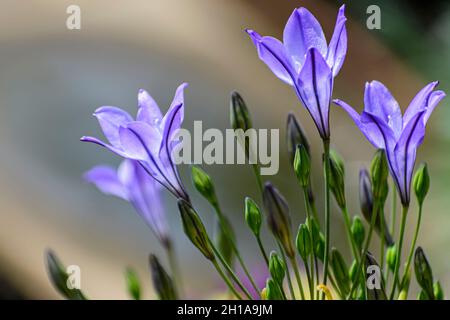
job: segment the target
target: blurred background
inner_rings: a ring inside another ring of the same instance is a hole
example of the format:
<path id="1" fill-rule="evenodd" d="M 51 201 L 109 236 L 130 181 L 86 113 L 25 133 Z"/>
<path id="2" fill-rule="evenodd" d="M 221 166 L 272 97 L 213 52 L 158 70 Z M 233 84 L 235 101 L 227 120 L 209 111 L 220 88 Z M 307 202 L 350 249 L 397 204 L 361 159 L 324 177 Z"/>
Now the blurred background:
<path id="1" fill-rule="evenodd" d="M 82 290 L 92 299 L 127 299 L 123 274 L 126 265 L 136 268 L 143 284 L 145 298 L 154 298 L 148 268 L 148 253 L 154 252 L 166 263 L 164 254 L 153 235 L 128 203 L 105 195 L 82 181 L 81 175 L 92 166 L 101 163 L 116 165 L 121 159 L 98 147 L 78 141 L 82 135 L 102 136 L 92 112 L 101 105 L 117 105 L 135 114 L 138 88 L 146 88 L 166 111 L 175 89 L 181 82 L 188 81 L 190 85 L 186 91 L 185 128 L 192 128 L 193 120 L 202 120 L 204 128 L 229 128 L 229 92 L 237 89 L 244 97 L 251 111 L 255 128 L 280 128 L 280 173 L 270 178 L 288 198 L 295 222 L 305 219 L 302 198 L 288 162 L 284 140 L 286 115 L 293 110 L 304 126 L 311 141 L 315 163 L 314 182 L 317 198 L 321 198 L 322 183 L 319 164 L 321 144 L 311 120 L 290 88 L 275 77 L 257 57 L 254 47 L 243 30 L 250 27 L 265 35 L 281 37 L 285 22 L 295 7 L 305 6 L 319 19 L 329 40 L 341 1 L 186 0 L 80 1 L 31 0 L 27 1 L 0 0 L 0 142 L 2 153 L 0 160 L 0 298 L 60 299 L 49 282 L 44 263 L 45 248 L 53 248 L 66 265 L 80 265 Z M 361 110 L 364 82 L 375 78 L 386 84 L 404 109 L 417 91 L 430 81 L 441 80 L 440 89 L 450 92 L 450 3 L 446 1 L 428 1 L 348 0 L 347 7 L 349 48 L 346 61 L 336 81 L 334 96 L 345 100 Z M 450 294 L 450 232 L 450 186 L 450 102 L 445 98 L 430 120 L 425 141 L 418 154 L 418 161 L 427 161 L 432 179 L 431 191 L 426 201 L 423 223 L 418 242 L 427 254 L 435 275 Z M 258 270 L 262 263 L 251 235 L 243 224 L 243 203 L 246 195 L 259 199 L 251 168 L 243 165 L 202 166 L 213 178 L 223 207 L 237 230 L 239 244 L 249 265 Z M 222 285 L 211 267 L 188 241 L 183 233 L 175 200 L 165 193 L 167 213 L 189 296 L 195 298 L 209 298 L 220 292 Z M 346 160 L 346 186 L 352 215 L 359 214 L 357 198 L 358 169 L 369 163 L 374 151 L 343 110 L 331 107 L 332 144 Z M 196 193 L 190 181 L 189 167 L 183 166 L 180 173 L 209 231 L 214 229 L 214 212 Z M 348 255 L 343 223 L 339 212 L 333 207 L 332 226 L 333 243 Z M 66 8 L 73 3 L 81 7 L 81 30 L 68 30 Z M 377 4 L 381 9 L 381 30 L 367 30 L 367 6 Z M 417 213 L 415 205 L 410 210 L 407 241 L 408 250 Z M 268 249 L 274 245 L 265 238 Z"/>

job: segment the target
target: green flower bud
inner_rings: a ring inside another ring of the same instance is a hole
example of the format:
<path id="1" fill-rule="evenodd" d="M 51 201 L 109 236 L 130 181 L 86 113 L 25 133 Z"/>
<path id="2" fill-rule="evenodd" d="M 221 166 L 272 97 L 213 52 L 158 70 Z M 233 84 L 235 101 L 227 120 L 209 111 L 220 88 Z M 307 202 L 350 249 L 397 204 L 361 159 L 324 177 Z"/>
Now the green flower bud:
<path id="1" fill-rule="evenodd" d="M 309 184 L 310 178 L 310 171 L 311 167 L 310 158 L 306 149 L 303 145 L 298 145 L 295 154 L 294 161 L 293 166 L 294 164 L 294 170 L 300 184 L 303 188 L 307 188 Z"/>
<path id="2" fill-rule="evenodd" d="M 304 224 L 300 224 L 298 230 L 296 238 L 296 244 L 297 250 L 299 254 L 303 261 L 307 261 L 307 259 L 311 253 L 312 251 L 311 242 L 311 238 L 310 233 L 307 226 Z"/>
<path id="3" fill-rule="evenodd" d="M 247 197 L 245 199 L 245 220 L 248 226 L 253 233 L 256 237 L 259 237 L 262 221 L 262 215 L 260 210 L 258 206 L 251 198 Z"/>
<path id="4" fill-rule="evenodd" d="M 61 294 L 66 298 L 72 300 L 86 300 L 86 298 L 82 292 L 79 289 L 73 288 L 69 285 L 69 275 L 66 273 L 65 268 L 56 255 L 52 250 L 48 249 L 46 252 L 47 271 L 50 279 L 53 285 L 57 290 Z"/>
<path id="5" fill-rule="evenodd" d="M 429 298 L 425 291 L 423 290 L 421 290 L 418 295 L 417 300 L 429 300 Z"/>
<path id="6" fill-rule="evenodd" d="M 357 275 L 357 266 L 358 264 L 356 260 L 353 260 L 353 261 L 349 270 L 349 275 L 352 282 L 352 283 L 356 281 L 355 280 Z"/>
<path id="7" fill-rule="evenodd" d="M 424 253 L 422 248 L 420 246 L 415 249 L 414 264 L 414 268 L 417 282 L 430 299 L 434 301 L 434 296 L 433 279 L 432 270 Z"/>
<path id="8" fill-rule="evenodd" d="M 287 128 L 286 132 L 287 142 L 287 146 L 290 162 L 293 163 L 296 151 L 298 145 L 303 145 L 309 158 L 310 155 L 310 148 L 308 140 L 301 126 L 293 113 L 289 113 L 287 120 Z"/>
<path id="9" fill-rule="evenodd" d="M 396 245 L 395 245 L 388 247 L 386 254 L 386 259 L 387 265 L 390 271 L 393 272 L 395 271 L 396 260 L 397 256 L 397 250 Z"/>
<path id="10" fill-rule="evenodd" d="M 233 267 L 233 261 L 235 257 L 234 254 L 233 245 L 232 241 L 236 242 L 235 241 L 235 237 L 234 233 L 229 225 L 228 219 L 223 222 L 230 227 L 223 227 L 218 221 L 215 236 L 215 242 L 218 250 L 222 256 L 229 266 Z"/>
<path id="11" fill-rule="evenodd" d="M 308 228 L 308 230 L 311 234 L 313 240 L 314 252 L 316 256 L 319 260 L 323 261 L 324 257 L 325 243 L 325 239 L 316 220 L 312 217 L 311 217 L 306 220 L 306 224 Z"/>
<path id="12" fill-rule="evenodd" d="M 160 263 L 156 256 L 151 253 L 149 257 L 149 262 L 153 283 L 154 288 L 160 300 L 177 300 L 177 293 L 173 282 L 171 278 Z"/>
<path id="13" fill-rule="evenodd" d="M 320 231 L 319 236 L 317 243 L 315 243 L 315 254 L 318 259 L 323 262 L 324 261 L 325 253 L 325 238 L 323 234 Z"/>
<path id="14" fill-rule="evenodd" d="M 374 199 L 377 199 L 383 205 L 387 197 L 388 189 L 388 179 L 389 171 L 387 162 L 384 150 L 380 149 L 375 153 L 371 164 L 371 168 L 372 190 Z"/>
<path id="15" fill-rule="evenodd" d="M 437 281 L 434 285 L 434 295 L 436 300 L 445 300 L 444 292 L 439 281 Z"/>
<path id="16" fill-rule="evenodd" d="M 291 220 L 290 220 L 288 204 L 284 198 L 274 186 L 269 181 L 265 185 L 263 195 L 263 201 L 266 209 L 268 225 L 270 230 L 276 239 L 283 247 L 286 253 L 290 258 L 294 257 L 295 253 L 293 246 L 293 242 L 291 230 Z"/>
<path id="17" fill-rule="evenodd" d="M 279 285 L 272 279 L 269 278 L 266 283 L 266 299 L 269 300 L 283 300 L 283 296 Z"/>
<path id="18" fill-rule="evenodd" d="M 405 290 L 401 290 L 398 297 L 398 300 L 407 300 L 407 291 Z"/>
<path id="19" fill-rule="evenodd" d="M 210 241 L 205 228 L 200 218 L 193 208 L 190 205 L 190 204 L 183 199 L 178 199 L 178 207 L 181 215 L 183 227 L 185 233 L 191 241 L 201 252 L 208 260 L 214 260 L 215 257 L 211 246 Z"/>
<path id="20" fill-rule="evenodd" d="M 127 290 L 130 296 L 135 300 L 140 300 L 141 295 L 141 291 L 140 282 L 136 272 L 130 267 L 125 270 L 125 278 Z"/>
<path id="21" fill-rule="evenodd" d="M 357 246 L 360 251 L 362 248 L 365 237 L 365 229 L 363 224 L 359 216 L 354 216 L 353 219 L 351 227 L 351 232 Z"/>
<path id="22" fill-rule="evenodd" d="M 332 149 L 330 152 L 330 174 L 329 185 L 332 192 L 338 205 L 342 209 L 344 209 L 346 205 L 345 192 L 345 169 L 343 161 L 341 157 Z"/>
<path id="23" fill-rule="evenodd" d="M 367 300 L 387 300 L 387 296 L 385 291 L 385 287 L 383 277 L 381 273 L 381 269 L 379 265 L 371 253 L 367 252 L 364 260 L 365 264 L 366 277 L 367 295 Z M 368 287 L 370 282 L 374 287 Z"/>
<path id="24" fill-rule="evenodd" d="M 252 128 L 252 124 L 249 112 L 245 102 L 241 96 L 238 92 L 232 92 L 231 96 L 230 107 L 230 111 L 231 125 L 234 130 L 241 129 L 245 131 Z"/>
<path id="25" fill-rule="evenodd" d="M 422 205 L 425 198 L 428 192 L 430 185 L 430 178 L 428 172 L 427 165 L 426 163 L 422 163 L 417 170 L 414 176 L 413 181 L 413 186 L 419 205 Z"/>
<path id="26" fill-rule="evenodd" d="M 286 274 L 286 266 L 284 262 L 277 253 L 278 252 L 272 251 L 270 255 L 269 264 L 269 271 L 272 278 L 278 285 L 282 286 L 283 281 Z"/>
<path id="27" fill-rule="evenodd" d="M 331 250 L 330 263 L 331 268 L 338 286 L 341 292 L 345 297 L 350 291 L 351 284 L 347 266 L 341 254 L 334 246 Z"/>
<path id="28" fill-rule="evenodd" d="M 203 170 L 199 167 L 193 165 L 191 170 L 192 174 L 192 180 L 194 185 L 196 189 L 212 206 L 216 207 L 218 206 L 218 202 L 213 183 L 209 175 Z"/>

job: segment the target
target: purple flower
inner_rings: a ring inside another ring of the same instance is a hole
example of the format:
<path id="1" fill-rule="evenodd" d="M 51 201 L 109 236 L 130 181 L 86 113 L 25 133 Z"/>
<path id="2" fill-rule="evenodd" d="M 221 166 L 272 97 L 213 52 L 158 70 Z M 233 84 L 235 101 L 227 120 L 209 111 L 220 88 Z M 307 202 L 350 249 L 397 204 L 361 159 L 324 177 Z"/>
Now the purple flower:
<path id="1" fill-rule="evenodd" d="M 441 99 L 445 98 L 445 93 L 439 90 L 434 91 L 439 82 L 433 82 L 424 87 L 412 100 L 403 116 L 397 102 L 385 86 L 377 81 L 366 83 L 364 101 L 364 110 L 360 116 L 351 106 L 340 100 L 333 100 L 346 111 L 369 141 L 374 147 L 385 150 L 391 174 L 394 180 L 404 206 L 409 204 L 411 179 L 416 157 L 416 150 L 422 142 L 425 134 L 425 126 L 431 114 Z"/>
<path id="2" fill-rule="evenodd" d="M 116 107 L 107 106 L 101 107 L 95 111 L 94 115 L 97 119 L 109 144 L 93 137 L 82 137 L 81 141 L 91 142 L 100 145 L 125 158 L 138 161 L 149 174 L 176 196 L 189 201 L 189 198 L 180 179 L 172 154 L 173 149 L 180 142 L 176 137 L 176 133 L 181 127 L 184 115 L 184 97 L 183 92 L 188 83 L 183 83 L 177 89 L 173 100 L 166 114 L 163 117 L 156 102 L 145 90 L 140 89 L 138 95 L 138 109 L 136 121 L 125 111 Z"/>
<path id="3" fill-rule="evenodd" d="M 137 161 L 125 159 L 121 164 L 116 172 L 114 168 L 107 166 L 96 166 L 84 174 L 84 179 L 89 182 L 95 184 L 99 190 L 106 194 L 113 195 L 130 202 L 139 214 L 149 226 L 163 246 L 170 246 L 168 230 L 160 194 L 161 185 L 148 175 L 141 165 Z"/>
<path id="4" fill-rule="evenodd" d="M 252 30 L 246 30 L 257 49 L 260 59 L 265 62 L 276 76 L 294 88 L 297 95 L 311 115 L 320 134 L 323 139 L 328 139 L 330 135 L 329 122 L 329 108 L 333 85 L 333 79 L 338 73 L 344 61 L 347 49 L 347 37 L 345 25 L 346 19 L 344 12 L 344 4 L 339 10 L 333 35 L 328 47 L 322 28 L 314 16 L 306 8 L 299 8 L 294 10 L 285 27 L 283 35 L 283 43 L 271 36 L 263 36 Z"/>

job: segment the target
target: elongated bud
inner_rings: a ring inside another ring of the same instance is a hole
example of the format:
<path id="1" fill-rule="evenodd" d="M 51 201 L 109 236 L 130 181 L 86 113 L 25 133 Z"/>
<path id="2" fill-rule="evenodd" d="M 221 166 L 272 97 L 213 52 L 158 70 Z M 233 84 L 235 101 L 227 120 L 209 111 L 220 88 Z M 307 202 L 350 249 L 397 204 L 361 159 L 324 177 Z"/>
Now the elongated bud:
<path id="1" fill-rule="evenodd" d="M 61 294 L 66 298 L 72 300 L 86 300 L 84 295 L 78 288 L 73 288 L 69 282 L 69 276 L 65 270 L 65 268 L 56 255 L 52 250 L 48 249 L 45 254 L 47 266 L 47 270 L 50 279 L 53 285 L 57 290 Z"/>
<path id="2" fill-rule="evenodd" d="M 291 230 L 291 224 L 288 205 L 285 199 L 273 185 L 269 181 L 265 185 L 263 195 L 263 200 L 267 214 L 267 219 L 269 228 L 274 236 L 280 243 L 283 247 L 287 255 L 292 258 L 295 254 Z"/>
<path id="3" fill-rule="evenodd" d="M 297 250 L 299 254 L 303 261 L 307 261 L 307 259 L 310 255 L 312 251 L 311 242 L 311 238 L 310 233 L 307 226 L 304 224 L 300 224 L 298 230 L 296 238 L 296 244 Z"/>
<path id="4" fill-rule="evenodd" d="M 398 300 L 406 300 L 407 298 L 407 291 L 405 290 L 401 290 L 398 297 Z"/>
<path id="5" fill-rule="evenodd" d="M 178 199 L 178 207 L 182 218 L 183 228 L 185 233 L 191 241 L 202 253 L 208 260 L 214 260 L 214 254 L 210 244 L 210 241 L 205 228 L 200 218 L 193 208 L 183 199 Z"/>
<path id="6" fill-rule="evenodd" d="M 366 277 L 367 295 L 367 300 L 387 300 L 387 296 L 385 290 L 384 282 L 380 267 L 376 260 L 370 252 L 367 252 L 364 260 L 365 264 Z"/>
<path id="7" fill-rule="evenodd" d="M 160 263 L 158 259 L 154 254 L 150 254 L 149 258 L 149 262 L 153 283 L 154 288 L 160 300 L 177 300 L 177 293 L 173 282 L 171 278 Z"/>
<path id="8" fill-rule="evenodd" d="M 266 299 L 269 300 L 283 300 L 283 296 L 279 285 L 274 280 L 269 278 L 266 283 L 266 293 L 265 291 Z"/>
<path id="9" fill-rule="evenodd" d="M 269 271 L 272 278 L 277 284 L 281 286 L 283 282 L 284 278 L 286 274 L 286 266 L 284 262 L 277 253 L 278 252 L 272 251 L 270 255 L 269 266 Z"/>
<path id="10" fill-rule="evenodd" d="M 444 292 L 441 285 L 439 281 L 437 281 L 434 285 L 434 295 L 436 300 L 445 300 Z"/>
<path id="11" fill-rule="evenodd" d="M 413 186 L 419 205 L 422 205 L 425 198 L 428 192 L 430 185 L 430 179 L 426 163 L 422 163 L 417 170 L 414 176 L 413 181 Z"/>
<path id="12" fill-rule="evenodd" d="M 297 120 L 294 114 L 292 112 L 288 114 L 286 132 L 287 142 L 287 146 L 290 162 L 293 163 L 296 151 L 298 145 L 303 145 L 308 156 L 310 156 L 310 148 L 308 140 L 301 126 Z"/>
<path id="13" fill-rule="evenodd" d="M 359 176 L 359 189 L 360 207 L 364 217 L 370 225 L 372 219 L 374 198 L 373 193 L 374 188 L 372 185 L 370 177 L 368 172 L 365 168 L 361 168 Z M 384 235 L 385 241 L 388 246 L 392 246 L 394 242 L 390 234 L 384 215 L 380 220 L 380 216 L 385 211 L 380 210 L 376 218 L 375 225 L 375 230 L 380 237 L 383 233 Z M 384 199 L 382 205 L 381 203 L 380 208 L 384 207 Z M 386 193 L 388 189 L 388 187 L 386 183 Z M 383 225 L 384 230 L 381 229 Z M 383 222 L 382 224 L 381 219 Z"/>
<path id="14" fill-rule="evenodd" d="M 249 112 L 245 102 L 241 96 L 238 92 L 232 92 L 231 96 L 230 107 L 230 112 L 231 126 L 234 130 L 241 129 L 245 131 L 252 128 L 252 124 Z"/>
<path id="15" fill-rule="evenodd" d="M 294 170 L 300 184 L 303 188 L 307 188 L 309 184 L 310 178 L 310 173 L 311 167 L 310 158 L 306 149 L 303 145 L 298 145 L 296 149 L 293 165 L 294 165 Z"/>
<path id="16" fill-rule="evenodd" d="M 192 180 L 194 185 L 197 190 L 212 206 L 216 207 L 218 204 L 217 197 L 215 191 L 213 183 L 209 175 L 203 170 L 199 167 L 195 166 L 192 166 Z"/>
<path id="17" fill-rule="evenodd" d="M 318 223 L 313 217 L 310 217 L 306 219 L 306 224 L 308 229 L 312 236 L 314 252 L 316 256 L 319 260 L 323 261 L 324 258 L 325 240 L 324 236 L 320 230 Z"/>
<path id="18" fill-rule="evenodd" d="M 342 294 L 345 296 L 350 292 L 350 288 L 351 284 L 348 269 L 343 257 L 337 249 L 333 247 L 331 251 L 331 257 L 330 264 L 336 281 Z"/>
<path id="19" fill-rule="evenodd" d="M 372 159 L 371 168 L 372 190 L 374 199 L 380 200 L 380 204 L 384 204 L 387 196 L 388 190 L 388 179 L 389 171 L 387 162 L 384 150 L 380 149 L 379 148 Z"/>
<path id="20" fill-rule="evenodd" d="M 357 275 L 357 268 L 358 264 L 356 260 L 353 260 L 349 270 L 349 275 L 352 282 L 352 283 L 356 281 L 355 280 Z M 361 273 L 360 274 L 361 276 Z"/>
<path id="21" fill-rule="evenodd" d="M 235 236 L 233 232 L 230 232 L 231 228 L 223 227 L 220 222 L 217 222 L 215 237 L 215 242 L 218 250 L 222 256 L 229 266 L 233 267 L 234 253 L 232 241 L 235 241 Z M 227 220 L 226 224 L 228 225 L 229 223 Z"/>
<path id="22" fill-rule="evenodd" d="M 365 237 L 365 229 L 363 224 L 359 216 L 354 216 L 353 219 L 351 227 L 351 232 L 355 242 L 359 250 L 363 249 L 362 248 Z"/>
<path id="23" fill-rule="evenodd" d="M 388 247 L 386 254 L 386 259 L 387 265 L 390 271 L 393 272 L 395 271 L 395 268 L 397 256 L 397 250 L 396 245 L 395 245 Z"/>
<path id="24" fill-rule="evenodd" d="M 330 152 L 330 188 L 333 194 L 338 205 L 342 209 L 344 209 L 346 205 L 345 192 L 345 170 L 343 161 L 341 157 L 332 149 Z"/>
<path id="25" fill-rule="evenodd" d="M 417 282 L 423 290 L 427 295 L 429 299 L 434 300 L 434 296 L 433 279 L 432 270 L 422 248 L 420 246 L 415 249 L 414 264 L 414 268 Z"/>
<path id="26" fill-rule="evenodd" d="M 245 220 L 248 226 L 253 233 L 256 237 L 259 237 L 262 221 L 262 215 L 260 210 L 257 204 L 250 197 L 246 197 L 245 200 Z"/>
<path id="27" fill-rule="evenodd" d="M 141 288 L 139 279 L 136 273 L 132 268 L 128 267 L 125 271 L 125 278 L 127 290 L 130 296 L 135 300 L 140 300 L 141 294 Z"/>

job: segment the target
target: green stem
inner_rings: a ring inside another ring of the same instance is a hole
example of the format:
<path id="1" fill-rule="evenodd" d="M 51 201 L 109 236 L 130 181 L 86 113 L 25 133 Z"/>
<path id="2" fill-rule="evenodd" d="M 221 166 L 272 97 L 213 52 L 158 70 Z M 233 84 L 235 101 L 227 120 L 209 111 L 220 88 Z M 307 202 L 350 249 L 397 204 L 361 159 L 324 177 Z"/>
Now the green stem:
<path id="1" fill-rule="evenodd" d="M 344 218 L 347 236 L 348 240 L 350 244 L 353 255 L 356 261 L 358 262 L 359 258 L 359 254 L 356 243 L 355 242 L 351 232 L 351 224 L 349 215 L 347 207 L 343 207 L 342 211 Z"/>
<path id="2" fill-rule="evenodd" d="M 300 275 L 297 264 L 294 256 L 290 260 L 296 279 L 302 300 L 305 300 L 304 292 Z"/>
<path id="3" fill-rule="evenodd" d="M 169 239 L 169 241 L 165 247 L 170 267 L 171 271 L 172 271 L 173 277 L 174 280 L 181 296 L 184 296 L 184 293 L 182 279 L 178 265 L 179 265 L 177 259 L 174 248 L 173 247 L 172 243 Z"/>
<path id="4" fill-rule="evenodd" d="M 397 211 L 397 193 L 396 188 L 393 182 L 391 188 L 393 189 L 392 196 L 392 210 L 391 221 L 390 232 L 392 237 L 396 236 L 395 235 L 395 230 Z"/>
<path id="5" fill-rule="evenodd" d="M 243 299 L 242 297 L 236 290 L 231 282 L 221 269 L 219 265 L 218 264 L 216 259 L 214 259 L 211 261 L 214 266 L 219 274 L 226 284 L 231 292 L 235 295 L 238 300 L 242 300 Z"/>
<path id="6" fill-rule="evenodd" d="M 352 285 L 352 287 L 349 294 L 349 298 L 353 297 L 354 290 L 357 288 L 360 276 L 361 270 L 363 266 L 362 263 L 364 260 L 368 250 L 373 232 L 376 221 L 376 220 L 378 213 L 378 201 L 375 201 L 374 203 L 371 220 L 370 223 L 369 232 L 365 242 L 361 258 L 357 264 L 357 272 L 355 277 L 355 281 Z M 363 279 L 364 281 L 364 276 Z"/>
<path id="7" fill-rule="evenodd" d="M 400 283 L 400 291 L 405 285 L 406 279 L 409 272 L 410 265 L 413 257 L 416 243 L 417 240 L 420 227 L 422 215 L 422 211 L 423 205 L 421 202 L 419 205 L 419 210 L 417 222 L 415 230 L 413 239 L 408 257 L 404 275 L 403 274 L 402 280 Z"/>
<path id="8" fill-rule="evenodd" d="M 309 269 L 308 260 L 306 259 L 305 258 L 304 263 L 306 272 L 308 283 L 310 294 L 310 300 L 314 300 L 314 285 L 312 277 L 311 279 L 311 274 Z"/>
<path id="9" fill-rule="evenodd" d="M 234 282 L 236 283 L 246 296 L 249 300 L 253 300 L 253 299 L 247 289 L 242 283 L 228 264 L 220 253 L 210 239 L 210 244 L 215 254 L 219 259 L 219 260 L 228 273 L 231 277 Z"/>
<path id="10" fill-rule="evenodd" d="M 330 191 L 329 187 L 330 165 L 330 139 L 323 139 L 324 157 L 324 161 L 325 199 L 325 247 L 323 271 L 323 284 L 325 285 L 327 284 L 328 270 L 329 258 L 330 236 Z M 321 297 L 324 298 L 324 293 Z"/>
<path id="11" fill-rule="evenodd" d="M 384 261 L 385 243 L 385 228 L 384 211 L 382 208 L 380 211 L 379 217 L 381 232 L 380 251 L 380 265 L 382 269 L 384 266 Z"/>
<path id="12" fill-rule="evenodd" d="M 261 194 L 262 197 L 263 193 L 263 184 L 260 172 L 260 168 L 258 164 L 253 164 L 252 167 L 253 170 L 256 178 L 257 180 L 258 188 Z"/>
<path id="13" fill-rule="evenodd" d="M 259 235 L 255 237 L 257 238 L 256 239 L 260 250 L 263 256 L 266 263 L 267 267 L 269 267 L 269 260 L 265 250 L 263 244 Z"/>
<path id="14" fill-rule="evenodd" d="M 293 288 L 292 281 L 291 279 L 289 270 L 286 257 L 284 250 L 279 242 L 277 241 L 278 246 L 281 253 L 282 258 L 284 263 L 286 267 L 286 273 L 288 285 L 291 296 L 293 300 L 296 300 L 295 294 Z"/>
<path id="15" fill-rule="evenodd" d="M 312 231 L 312 225 L 310 209 L 310 204 L 308 200 L 308 190 L 305 188 L 303 188 L 303 192 L 304 196 L 305 206 L 307 217 L 311 227 L 309 231 L 309 235 L 311 248 L 311 256 L 310 254 L 311 262 L 310 266 L 311 270 L 310 272 L 311 276 L 310 282 L 310 287 L 312 287 L 311 296 L 311 300 L 314 300 L 314 292 L 316 289 L 316 285 L 314 284 L 315 268 L 317 269 L 317 261 L 314 248 L 314 241 Z M 308 271 L 308 263 L 306 258 L 304 262 L 305 263 L 305 267 Z"/>
<path id="16" fill-rule="evenodd" d="M 399 243 L 396 260 L 394 275 L 394 280 L 392 288 L 390 295 L 390 300 L 392 300 L 394 296 L 397 284 L 399 281 L 399 271 L 401 256 L 404 237 L 405 228 L 406 224 L 406 220 L 408 209 L 408 205 L 403 206 L 401 222 L 399 240 L 398 244 Z"/>

